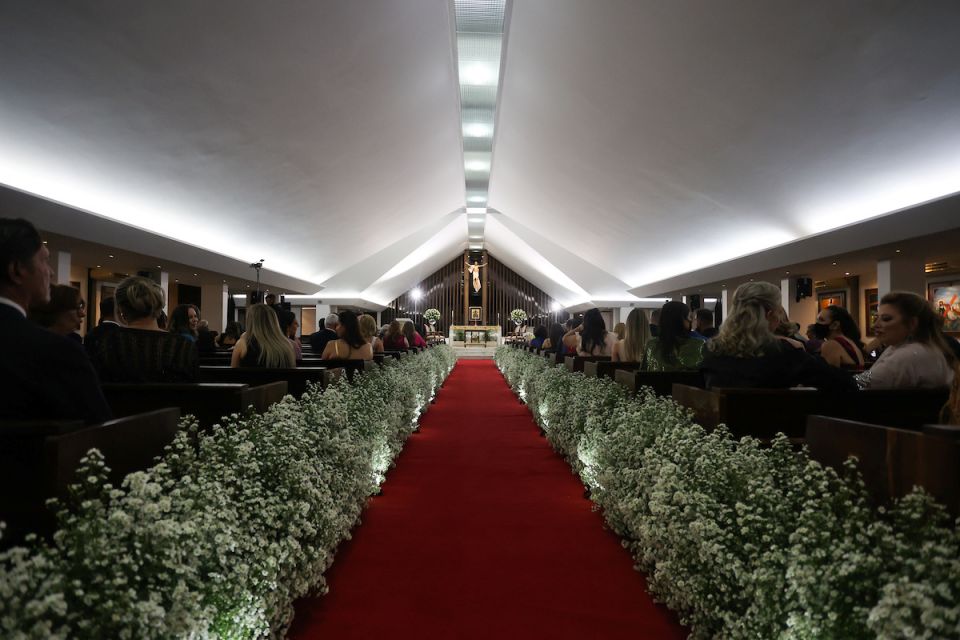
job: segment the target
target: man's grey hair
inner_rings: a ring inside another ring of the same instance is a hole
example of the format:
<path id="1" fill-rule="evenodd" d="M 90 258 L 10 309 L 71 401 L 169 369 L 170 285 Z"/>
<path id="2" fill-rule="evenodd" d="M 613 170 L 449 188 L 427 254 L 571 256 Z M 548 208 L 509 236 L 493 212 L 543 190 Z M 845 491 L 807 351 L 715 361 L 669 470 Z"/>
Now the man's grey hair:
<path id="1" fill-rule="evenodd" d="M 336 327 L 339 323 L 339 318 L 337 314 L 330 313 L 325 319 L 325 327 L 332 329 Z"/>

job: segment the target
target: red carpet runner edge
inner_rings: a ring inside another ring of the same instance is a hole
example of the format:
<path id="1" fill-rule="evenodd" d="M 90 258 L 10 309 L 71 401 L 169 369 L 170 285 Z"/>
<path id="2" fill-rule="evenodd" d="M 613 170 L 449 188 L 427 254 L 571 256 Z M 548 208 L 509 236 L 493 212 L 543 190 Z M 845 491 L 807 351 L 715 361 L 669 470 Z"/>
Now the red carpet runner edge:
<path id="1" fill-rule="evenodd" d="M 686 638 L 686 633 L 669 610 L 651 601 L 643 576 L 632 569 L 632 559 L 583 497 L 583 486 L 541 436 L 526 406 L 519 403 L 491 360 L 460 361 L 439 393 L 437 401 L 423 418 L 421 432 L 412 436 L 387 479 L 382 496 L 372 499 L 352 540 L 343 544 L 328 575 L 329 595 L 300 601 L 289 637 L 298 639 L 495 638 Z"/>

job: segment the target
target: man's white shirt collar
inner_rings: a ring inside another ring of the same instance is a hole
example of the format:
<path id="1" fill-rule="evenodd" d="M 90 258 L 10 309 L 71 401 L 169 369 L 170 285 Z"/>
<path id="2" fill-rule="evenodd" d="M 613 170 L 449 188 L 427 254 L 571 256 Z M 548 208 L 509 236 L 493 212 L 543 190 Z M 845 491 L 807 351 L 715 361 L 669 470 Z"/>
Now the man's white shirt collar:
<path id="1" fill-rule="evenodd" d="M 17 310 L 25 317 L 27 316 L 26 310 L 20 305 L 16 302 L 6 297 L 0 296 L 0 304 L 4 304 L 12 307 Z"/>

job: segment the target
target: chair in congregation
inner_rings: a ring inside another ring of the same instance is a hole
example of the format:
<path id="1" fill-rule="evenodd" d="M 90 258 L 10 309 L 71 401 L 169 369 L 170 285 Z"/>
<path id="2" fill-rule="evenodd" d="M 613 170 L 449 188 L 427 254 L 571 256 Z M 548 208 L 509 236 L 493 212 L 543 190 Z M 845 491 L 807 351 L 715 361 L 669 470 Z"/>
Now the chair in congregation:
<path id="1" fill-rule="evenodd" d="M 51 497 L 66 497 L 69 484 L 76 483 L 75 473 L 82 458 L 94 447 L 101 452 L 110 471 L 109 481 L 118 486 L 129 473 L 150 468 L 177 434 L 180 412 L 177 408 L 165 408 L 114 419 L 100 424 L 85 426 L 82 421 L 32 421 L 0 422 L 0 484 L 4 489 L 0 494 L 0 520 L 7 524 L 0 546 L 5 547 L 22 542 L 26 534 L 50 535 L 55 527 L 55 516 L 44 504 Z"/>
<path id="2" fill-rule="evenodd" d="M 867 490 L 876 505 L 885 504 L 910 492 L 914 486 L 921 486 L 949 510 L 953 517 L 960 515 L 960 425 L 925 425 L 919 430 L 909 430 L 825 416 L 813 415 L 808 418 L 806 426 L 806 442 L 811 458 L 840 471 L 848 457 L 855 456 Z"/>
<path id="3" fill-rule="evenodd" d="M 194 415 L 202 427 L 208 428 L 222 421 L 222 417 L 235 413 L 242 414 L 251 406 L 257 413 L 263 413 L 273 404 L 280 401 L 287 394 L 288 384 L 284 379 L 253 386 L 246 383 L 138 384 L 111 383 L 102 385 L 103 392 L 115 416 L 127 416 L 147 410 L 168 407 L 178 407 L 182 415 Z"/>
<path id="4" fill-rule="evenodd" d="M 844 393 L 826 392 L 811 388 L 771 389 L 745 388 L 716 388 L 708 390 L 680 384 L 675 384 L 672 391 L 673 400 L 693 410 L 696 421 L 705 428 L 711 429 L 723 422 L 735 437 L 751 436 L 768 441 L 780 432 L 799 442 L 805 437 L 807 416 L 822 415 L 876 423 L 885 426 L 919 430 L 926 423 L 935 423 L 948 396 L 947 389 L 887 390 L 866 390 Z"/>

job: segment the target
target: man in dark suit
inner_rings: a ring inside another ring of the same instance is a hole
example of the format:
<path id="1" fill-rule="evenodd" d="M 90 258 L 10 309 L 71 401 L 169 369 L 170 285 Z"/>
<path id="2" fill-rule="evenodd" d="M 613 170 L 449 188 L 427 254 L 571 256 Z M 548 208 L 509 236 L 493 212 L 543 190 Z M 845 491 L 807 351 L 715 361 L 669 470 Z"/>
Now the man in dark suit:
<path id="1" fill-rule="evenodd" d="M 116 322 L 115 315 L 115 297 L 103 297 L 99 305 L 100 316 L 97 326 L 88 332 L 83 341 L 85 349 L 92 359 L 97 352 L 104 340 L 106 336 L 120 329 L 120 325 Z"/>
<path id="2" fill-rule="evenodd" d="M 326 317 L 323 329 L 313 333 L 310 337 L 310 341 L 313 352 L 318 355 L 322 354 L 325 347 L 329 341 L 339 339 L 335 329 L 339 324 L 339 317 L 335 314 L 331 314 Z"/>
<path id="3" fill-rule="evenodd" d="M 0 396 L 0 419 L 81 419 L 90 422 L 99 422 L 110 419 L 110 411 L 101 391 L 96 373 L 80 344 L 41 328 L 27 320 L 25 311 L 33 305 L 48 301 L 52 271 L 49 264 L 49 252 L 31 223 L 22 219 L 0 218 L 0 355 Z"/>

